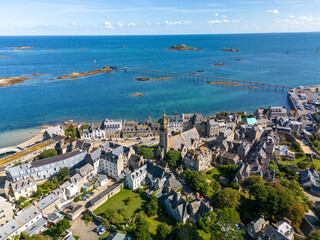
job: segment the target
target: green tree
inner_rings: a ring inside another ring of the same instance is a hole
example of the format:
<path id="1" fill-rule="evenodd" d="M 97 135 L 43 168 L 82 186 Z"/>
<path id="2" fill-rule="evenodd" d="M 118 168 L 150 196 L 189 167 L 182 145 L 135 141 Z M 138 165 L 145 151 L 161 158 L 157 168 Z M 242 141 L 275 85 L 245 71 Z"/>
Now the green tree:
<path id="1" fill-rule="evenodd" d="M 146 212 L 149 217 L 153 216 L 157 214 L 159 209 L 158 199 L 156 198 L 152 198 L 152 200 L 148 203 L 146 205 Z"/>
<path id="2" fill-rule="evenodd" d="M 292 224 L 293 227 L 299 228 L 300 225 L 305 214 L 305 209 L 303 205 L 300 203 L 298 202 L 294 202 L 285 210 L 285 214 L 284 214 L 287 218 L 291 220 Z"/>
<path id="3" fill-rule="evenodd" d="M 149 147 L 145 145 L 142 145 L 141 147 L 140 145 L 137 151 L 138 155 L 143 156 L 144 159 L 152 159 L 154 156 L 154 152 L 153 148 Z"/>
<path id="4" fill-rule="evenodd" d="M 50 149 L 46 150 L 40 153 L 39 158 L 39 159 L 43 159 L 51 157 L 57 156 L 57 151 L 54 149 Z"/>
<path id="5" fill-rule="evenodd" d="M 266 182 L 259 176 L 254 175 L 250 176 L 244 179 L 241 184 L 242 188 L 247 189 L 245 190 L 249 190 L 253 185 L 262 183 Z"/>
<path id="6" fill-rule="evenodd" d="M 46 237 L 41 235 L 37 235 L 29 236 L 27 233 L 23 232 L 22 231 L 20 239 L 23 240 L 44 240 L 48 239 Z"/>
<path id="7" fill-rule="evenodd" d="M 136 239 L 143 240 L 152 240 L 152 237 L 149 231 L 149 224 L 144 216 L 140 215 L 139 215 L 136 220 L 135 224 L 135 228 L 133 231 L 133 233 Z"/>
<path id="8" fill-rule="evenodd" d="M 61 184 L 65 179 L 65 178 L 69 176 L 70 175 L 70 171 L 69 168 L 65 167 L 64 167 L 60 169 L 58 173 L 58 180 Z"/>
<path id="9" fill-rule="evenodd" d="M 157 240 L 166 240 L 170 234 L 171 232 L 171 227 L 169 226 L 165 223 L 161 223 L 157 226 L 155 238 Z"/>
<path id="10" fill-rule="evenodd" d="M 165 158 L 165 159 L 168 163 L 168 164 L 172 166 L 176 166 L 179 165 L 182 159 L 181 154 L 179 151 L 175 150 L 169 150 L 166 155 Z"/>
<path id="11" fill-rule="evenodd" d="M 223 209 L 219 209 L 214 212 L 210 212 L 206 213 L 204 217 L 199 220 L 199 225 L 203 230 L 211 235 L 211 239 L 218 240 L 222 239 L 223 240 L 227 240 L 232 239 L 237 240 L 242 238 L 243 231 L 238 229 L 236 224 L 240 223 L 240 217 L 238 212 L 233 208 L 225 208 Z"/>
<path id="12" fill-rule="evenodd" d="M 268 219 L 274 221 L 280 218 L 281 214 L 284 210 L 288 208 L 288 206 L 292 204 L 294 200 L 294 196 L 289 193 L 281 184 L 275 183 L 267 183 L 263 184 L 259 183 L 261 184 L 256 184 L 251 187 L 249 191 L 255 199 L 257 203 L 259 211 L 259 214 L 264 216 Z"/>
<path id="13" fill-rule="evenodd" d="M 214 197 L 213 201 L 214 201 L 217 208 L 238 208 L 240 204 L 240 195 L 238 191 L 231 188 L 225 188 L 217 193 Z"/>
<path id="14" fill-rule="evenodd" d="M 174 230 L 172 236 L 173 234 L 172 239 L 177 240 L 202 240 L 202 239 L 199 235 L 196 228 L 190 223 L 188 224 L 180 225 Z"/>
<path id="15" fill-rule="evenodd" d="M 314 232 L 308 237 L 308 240 L 319 240 L 320 238 L 320 230 L 318 230 Z"/>

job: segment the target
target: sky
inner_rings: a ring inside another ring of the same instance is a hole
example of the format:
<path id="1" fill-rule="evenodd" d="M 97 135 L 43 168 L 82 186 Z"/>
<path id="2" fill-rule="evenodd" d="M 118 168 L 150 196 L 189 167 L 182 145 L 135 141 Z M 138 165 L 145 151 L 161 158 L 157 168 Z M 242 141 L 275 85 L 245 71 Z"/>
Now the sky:
<path id="1" fill-rule="evenodd" d="M 143 35 L 178 34 L 210 34 L 288 32 L 305 32 L 320 31 L 320 0 L 178 0 L 69 0 L 0 0 L 0 35 Z"/>

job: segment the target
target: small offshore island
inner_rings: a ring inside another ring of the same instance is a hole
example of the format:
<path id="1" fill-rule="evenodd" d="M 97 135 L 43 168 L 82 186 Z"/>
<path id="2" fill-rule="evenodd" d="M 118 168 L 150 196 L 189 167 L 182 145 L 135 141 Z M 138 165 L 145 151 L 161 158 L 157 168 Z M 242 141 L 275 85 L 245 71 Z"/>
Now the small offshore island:
<path id="1" fill-rule="evenodd" d="M 140 93 L 133 93 L 135 94 L 130 95 L 134 97 L 139 96 L 144 96 L 144 94 Z"/>
<path id="2" fill-rule="evenodd" d="M 22 77 L 10 77 L 0 78 L 0 87 L 6 87 L 20 83 L 21 83 L 27 80 L 33 79 L 35 78 L 30 77 L 26 77 L 20 76 Z"/>
<path id="3" fill-rule="evenodd" d="M 76 78 L 88 76 L 97 74 L 102 73 L 109 73 L 113 71 L 114 71 L 114 70 L 108 67 L 103 67 L 105 68 L 93 70 L 86 72 L 79 73 L 75 72 L 74 72 L 70 74 L 60 76 L 56 79 L 69 79 L 71 78 L 76 79 Z"/>
<path id="4" fill-rule="evenodd" d="M 239 52 L 239 48 L 237 49 L 225 48 L 227 49 L 223 49 L 220 51 L 233 52 Z"/>
<path id="5" fill-rule="evenodd" d="M 179 44 L 179 45 L 169 47 L 168 49 L 171 50 L 181 51 L 192 50 L 202 50 L 202 48 L 196 48 L 189 46 L 187 46 L 183 44 Z"/>
<path id="6" fill-rule="evenodd" d="M 221 63 L 215 63 L 212 65 L 217 66 L 224 66 L 226 64 L 219 62 Z"/>

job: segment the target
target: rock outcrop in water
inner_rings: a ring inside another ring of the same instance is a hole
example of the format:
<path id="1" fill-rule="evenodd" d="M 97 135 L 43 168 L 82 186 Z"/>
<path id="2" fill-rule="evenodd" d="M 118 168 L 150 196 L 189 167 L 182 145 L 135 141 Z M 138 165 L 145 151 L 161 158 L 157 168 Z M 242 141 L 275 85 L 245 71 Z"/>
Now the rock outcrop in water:
<path id="1" fill-rule="evenodd" d="M 144 94 L 140 93 L 135 93 L 130 96 L 144 96 Z"/>
<path id="2" fill-rule="evenodd" d="M 151 79 L 149 78 L 144 77 L 142 78 L 136 78 L 137 81 L 156 81 L 167 80 L 175 78 L 173 77 L 164 77 Z"/>
<path id="3" fill-rule="evenodd" d="M 202 48 L 196 48 L 184 45 L 185 44 L 179 44 L 181 45 L 172 46 L 167 49 L 172 50 L 183 51 L 188 50 L 202 50 Z"/>
<path id="4" fill-rule="evenodd" d="M 5 87 L 13 85 L 24 82 L 24 81 L 29 80 L 34 78 L 29 77 L 25 77 L 21 76 L 22 77 L 12 77 L 0 78 L 0 87 Z"/>
<path id="5" fill-rule="evenodd" d="M 222 66 L 226 64 L 219 62 L 221 63 L 215 63 L 212 65 L 217 66 Z"/>
<path id="6" fill-rule="evenodd" d="M 105 68 L 93 70 L 86 72 L 79 73 L 75 72 L 73 72 L 73 73 L 61 76 L 60 76 L 56 79 L 69 79 L 71 78 L 76 79 L 76 78 L 88 76 L 97 74 L 102 73 L 109 73 L 113 71 L 114 71 L 114 70 L 108 67 L 103 67 Z"/>
<path id="7" fill-rule="evenodd" d="M 239 48 L 237 49 L 225 48 L 227 49 L 223 49 L 220 51 L 233 52 L 239 52 Z"/>

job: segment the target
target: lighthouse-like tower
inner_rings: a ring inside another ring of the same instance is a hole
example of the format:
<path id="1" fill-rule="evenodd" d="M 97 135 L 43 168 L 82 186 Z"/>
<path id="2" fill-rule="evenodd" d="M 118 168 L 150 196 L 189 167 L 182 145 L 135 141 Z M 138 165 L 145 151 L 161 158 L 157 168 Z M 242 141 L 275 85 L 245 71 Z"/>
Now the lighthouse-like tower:
<path id="1" fill-rule="evenodd" d="M 165 111 L 163 111 L 162 119 L 160 123 L 159 142 L 158 148 L 157 151 L 157 156 L 163 159 L 167 152 L 168 152 L 169 144 L 168 124 L 167 121 Z"/>

